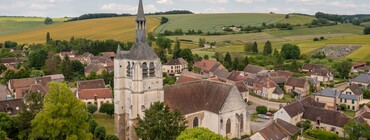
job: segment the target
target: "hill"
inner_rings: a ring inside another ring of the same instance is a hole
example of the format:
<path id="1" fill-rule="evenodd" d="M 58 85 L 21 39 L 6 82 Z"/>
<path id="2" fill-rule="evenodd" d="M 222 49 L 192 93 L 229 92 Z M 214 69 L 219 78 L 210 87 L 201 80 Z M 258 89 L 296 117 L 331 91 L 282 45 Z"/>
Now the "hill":
<path id="1" fill-rule="evenodd" d="M 204 32 L 220 32 L 222 31 L 221 27 L 233 25 L 238 26 L 260 26 L 264 23 L 268 24 L 280 22 L 278 23 L 290 23 L 295 25 L 298 24 L 303 24 L 311 22 L 314 17 L 298 15 L 291 15 L 289 19 L 285 19 L 285 15 L 281 14 L 275 14 L 253 13 L 231 13 L 229 14 L 203 14 L 181 15 L 162 15 L 157 17 L 165 16 L 165 17 L 169 18 L 169 22 L 158 27 L 155 32 L 158 33 L 162 33 L 166 30 L 172 31 L 176 29 L 182 29 L 183 31 L 192 30 L 201 30 Z"/>
<path id="2" fill-rule="evenodd" d="M 50 25 L 45 25 L 44 22 L 45 18 L 39 17 L 0 17 L 0 31 L 1 29 L 0 35 L 7 35 L 29 30 L 40 27 L 48 26 Z M 68 19 L 66 18 L 53 18 L 54 24 L 64 23 L 62 22 Z"/>
<path id="3" fill-rule="evenodd" d="M 96 40 L 104 40 L 113 39 L 119 41 L 135 41 L 135 17 L 118 17 L 116 18 L 110 18 L 96 19 L 86 20 L 71 22 L 62 23 L 53 25 L 43 26 L 37 26 L 32 29 L 26 31 L 22 31 L 12 34 L 0 35 L 0 42 L 3 42 L 7 40 L 15 41 L 21 43 L 40 43 L 45 42 L 45 37 L 47 32 L 50 32 L 52 38 L 60 40 L 69 40 L 73 36 L 76 38 L 84 38 Z M 147 27 L 149 31 L 153 31 L 159 24 L 159 19 L 151 17 L 147 17 Z"/>

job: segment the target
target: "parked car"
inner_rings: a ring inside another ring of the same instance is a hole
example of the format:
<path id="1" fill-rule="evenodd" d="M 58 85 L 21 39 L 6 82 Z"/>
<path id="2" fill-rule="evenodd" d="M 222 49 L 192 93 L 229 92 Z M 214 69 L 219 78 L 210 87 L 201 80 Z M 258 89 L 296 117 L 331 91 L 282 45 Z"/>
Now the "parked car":
<path id="1" fill-rule="evenodd" d="M 270 118 L 270 117 L 264 114 L 260 114 L 259 113 L 258 118 L 269 120 Z"/>

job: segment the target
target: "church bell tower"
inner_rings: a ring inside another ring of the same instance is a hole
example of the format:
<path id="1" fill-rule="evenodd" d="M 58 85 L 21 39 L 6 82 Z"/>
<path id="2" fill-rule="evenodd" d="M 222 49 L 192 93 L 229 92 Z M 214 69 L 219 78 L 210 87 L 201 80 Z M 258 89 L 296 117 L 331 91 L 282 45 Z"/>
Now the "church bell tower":
<path id="1" fill-rule="evenodd" d="M 149 108 L 152 103 L 157 101 L 164 102 L 162 66 L 160 59 L 154 52 L 147 42 L 146 37 L 146 20 L 144 12 L 142 0 L 139 0 L 138 13 L 135 21 L 136 23 L 136 43 L 131 47 L 129 51 L 123 51 L 119 45 L 114 62 L 114 93 L 115 115 L 115 132 L 120 140 L 134 140 L 138 139 L 134 127 L 137 122 L 137 116 L 144 118 L 144 110 Z"/>

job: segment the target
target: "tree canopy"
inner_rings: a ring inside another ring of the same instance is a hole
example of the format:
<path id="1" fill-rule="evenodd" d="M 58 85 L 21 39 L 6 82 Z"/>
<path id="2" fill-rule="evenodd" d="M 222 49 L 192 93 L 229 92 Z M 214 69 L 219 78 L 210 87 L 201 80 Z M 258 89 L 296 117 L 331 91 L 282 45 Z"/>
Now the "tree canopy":
<path id="1" fill-rule="evenodd" d="M 186 131 L 181 132 L 181 134 L 175 139 L 178 140 L 226 140 L 228 139 L 221 136 L 222 135 L 217 134 L 206 128 L 197 127 L 195 128 L 188 128 L 184 130 Z"/>
<path id="2" fill-rule="evenodd" d="M 174 139 L 181 134 L 180 133 L 186 128 L 186 122 L 185 117 L 181 115 L 179 111 L 177 111 L 171 112 L 169 107 L 163 103 L 159 102 L 156 102 L 152 104 L 150 108 L 144 111 L 145 117 L 143 118 L 138 117 L 138 123 L 135 129 L 136 132 L 138 137 L 142 139 L 152 139 L 150 140 L 159 139 L 167 140 Z"/>
<path id="3" fill-rule="evenodd" d="M 368 125 L 364 123 L 365 124 L 362 124 L 352 119 L 348 122 L 347 122 L 343 128 L 345 133 L 349 135 L 349 140 L 357 140 L 361 137 L 363 137 L 367 136 L 369 139 L 370 130 Z"/>
<path id="4" fill-rule="evenodd" d="M 270 55 L 272 52 L 272 45 L 270 41 L 267 41 L 265 44 L 263 52 L 264 55 Z"/>
<path id="5" fill-rule="evenodd" d="M 300 49 L 297 45 L 289 44 L 284 44 L 282 48 L 280 54 L 281 52 L 282 57 L 286 59 L 297 59 L 299 58 L 301 54 Z"/>
<path id="6" fill-rule="evenodd" d="M 65 83 L 58 83 L 51 82 L 49 85 L 49 91 L 46 95 L 43 105 L 44 109 L 37 114 L 32 122 L 32 133 L 31 138 L 54 139 L 70 139 L 87 140 L 92 138 L 92 134 L 88 130 L 88 125 L 87 121 L 88 119 L 88 115 L 85 104 L 76 98 L 72 92 Z"/>
<path id="7" fill-rule="evenodd" d="M 352 64 L 350 61 L 346 60 L 347 61 L 338 62 L 334 64 L 334 69 L 335 69 L 337 73 L 340 78 L 346 78 L 348 77 L 351 70 Z"/>

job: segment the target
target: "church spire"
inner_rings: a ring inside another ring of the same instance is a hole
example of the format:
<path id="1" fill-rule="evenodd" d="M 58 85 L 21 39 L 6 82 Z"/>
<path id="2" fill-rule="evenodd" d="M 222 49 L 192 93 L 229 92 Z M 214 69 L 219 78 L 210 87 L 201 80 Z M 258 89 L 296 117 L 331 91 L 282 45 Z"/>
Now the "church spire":
<path id="1" fill-rule="evenodd" d="M 137 30 L 136 37 L 136 43 L 141 43 L 146 42 L 146 20 L 143 7 L 143 3 L 142 0 L 139 0 L 138 12 L 137 14 L 136 23 L 137 27 L 136 25 Z"/>

